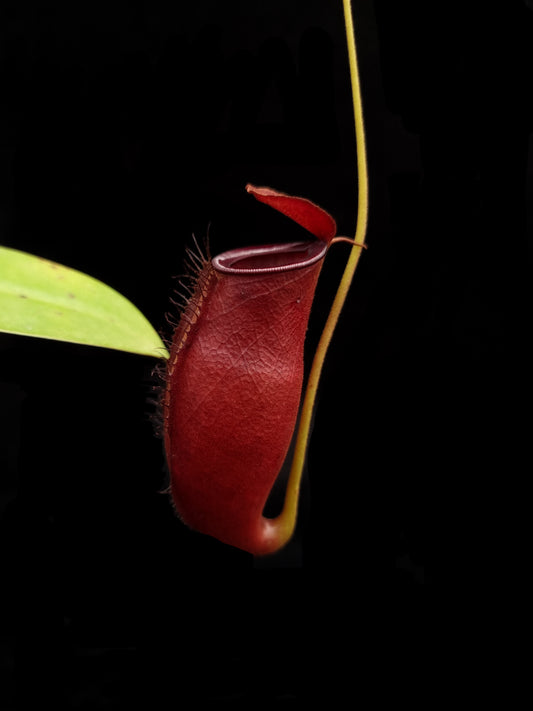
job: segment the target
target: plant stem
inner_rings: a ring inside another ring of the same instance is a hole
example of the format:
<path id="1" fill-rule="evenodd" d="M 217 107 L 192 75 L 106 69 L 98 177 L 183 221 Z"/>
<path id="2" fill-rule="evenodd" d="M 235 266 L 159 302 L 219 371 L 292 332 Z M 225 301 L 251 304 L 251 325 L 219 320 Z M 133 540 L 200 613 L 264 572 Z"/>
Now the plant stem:
<path id="1" fill-rule="evenodd" d="M 279 537 L 279 547 L 283 546 L 293 534 L 296 522 L 299 493 L 314 405 L 320 377 L 328 348 L 355 273 L 364 245 L 368 221 L 368 180 L 365 135 L 354 26 L 351 4 L 351 0 L 343 0 L 345 24 L 352 92 L 357 155 L 358 197 L 357 227 L 353 246 L 319 342 L 310 371 L 303 403 L 291 469 L 287 486 L 283 510 L 275 521 Z"/>

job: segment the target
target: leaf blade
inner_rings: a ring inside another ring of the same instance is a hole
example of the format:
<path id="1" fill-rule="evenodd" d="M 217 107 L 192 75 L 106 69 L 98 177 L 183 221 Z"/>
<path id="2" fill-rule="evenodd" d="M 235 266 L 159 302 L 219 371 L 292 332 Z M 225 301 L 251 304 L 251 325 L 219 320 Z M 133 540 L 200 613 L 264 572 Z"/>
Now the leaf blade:
<path id="1" fill-rule="evenodd" d="M 140 311 L 129 300 L 106 284 L 86 274 L 40 257 L 6 247 L 0 247 L 0 331 L 10 333 L 108 348 L 157 357 L 168 358 L 168 353 L 160 337 Z"/>

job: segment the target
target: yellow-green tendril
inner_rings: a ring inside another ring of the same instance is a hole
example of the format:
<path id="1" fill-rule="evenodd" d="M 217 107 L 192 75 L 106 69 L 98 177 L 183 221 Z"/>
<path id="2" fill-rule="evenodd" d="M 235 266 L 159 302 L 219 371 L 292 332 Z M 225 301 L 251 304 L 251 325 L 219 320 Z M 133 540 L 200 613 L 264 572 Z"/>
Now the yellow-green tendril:
<path id="1" fill-rule="evenodd" d="M 283 510 L 275 522 L 278 529 L 280 547 L 284 545 L 293 534 L 296 522 L 299 493 L 315 399 L 322 369 L 329 344 L 345 301 L 364 246 L 368 220 L 368 183 L 365 135 L 354 26 L 350 0 L 343 0 L 344 15 L 351 81 L 357 154 L 358 198 L 357 226 L 353 245 L 342 277 L 316 351 L 310 372 L 303 402 L 293 459 L 286 492 Z"/>

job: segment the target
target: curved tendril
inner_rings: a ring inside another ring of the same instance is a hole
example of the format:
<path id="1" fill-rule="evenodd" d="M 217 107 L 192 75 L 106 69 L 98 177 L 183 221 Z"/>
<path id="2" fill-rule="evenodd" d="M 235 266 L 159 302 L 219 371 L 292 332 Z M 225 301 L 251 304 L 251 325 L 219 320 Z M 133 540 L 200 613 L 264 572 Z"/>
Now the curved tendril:
<path id="1" fill-rule="evenodd" d="M 313 409 L 321 373 L 327 351 L 356 270 L 361 255 L 364 248 L 368 221 L 368 181 L 366 147 L 363 115 L 354 26 L 350 0 L 343 0 L 343 4 L 352 93 L 357 153 L 358 199 L 357 226 L 352 248 L 313 360 L 305 393 L 296 441 L 294 454 L 286 492 L 283 510 L 276 520 L 280 547 L 290 539 L 295 528 L 300 485 L 304 465 Z"/>

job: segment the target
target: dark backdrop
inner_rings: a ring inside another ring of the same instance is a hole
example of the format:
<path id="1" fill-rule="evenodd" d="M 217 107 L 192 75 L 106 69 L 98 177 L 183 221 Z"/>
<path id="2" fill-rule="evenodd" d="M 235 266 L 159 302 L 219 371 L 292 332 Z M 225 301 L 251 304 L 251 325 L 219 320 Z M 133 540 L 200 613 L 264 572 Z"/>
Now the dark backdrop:
<path id="1" fill-rule="evenodd" d="M 284 552 L 262 561 L 187 530 L 175 517 L 165 495 L 164 453 L 151 424 L 154 363 L 140 356 L 0 334 L 0 513 L 4 646 L 0 703 L 31 708 L 51 697 L 55 708 L 122 708 L 146 692 L 152 708 L 162 708 L 174 698 L 294 700 L 336 688 L 339 656 L 309 642 L 308 631 L 338 629 L 328 616 L 343 611 L 341 630 L 366 618 L 356 599 L 367 589 L 514 579 L 520 571 L 513 523 L 521 521 L 515 490 L 525 475 L 525 305 L 532 198 L 528 144 L 532 129 L 533 17 L 525 1 L 431 3 L 358 0 L 354 3 L 367 129 L 371 192 L 368 243 L 325 368 L 312 437 L 297 536 Z M 192 233 L 202 237 L 209 227 L 212 253 L 242 244 L 291 238 L 290 225 L 245 195 L 247 181 L 310 197 L 334 214 L 341 234 L 354 234 L 356 219 L 355 145 L 341 2 L 208 2 L 191 7 L 172 2 L 13 2 L 2 2 L 0 72 L 0 242 L 75 267 L 105 281 L 130 298 L 163 333 L 170 296 Z M 338 246 L 328 259 L 307 341 L 311 353 L 348 250 Z"/>

